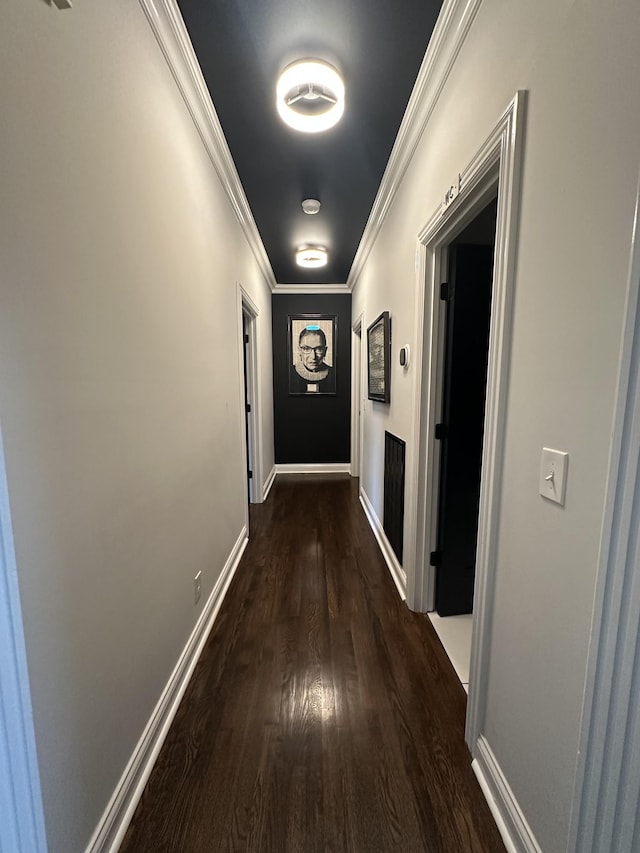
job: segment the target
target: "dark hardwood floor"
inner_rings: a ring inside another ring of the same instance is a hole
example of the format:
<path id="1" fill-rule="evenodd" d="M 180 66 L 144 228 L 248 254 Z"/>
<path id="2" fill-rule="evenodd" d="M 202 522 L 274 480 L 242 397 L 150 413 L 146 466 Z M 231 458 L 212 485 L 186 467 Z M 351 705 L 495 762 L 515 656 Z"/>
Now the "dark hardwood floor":
<path id="1" fill-rule="evenodd" d="M 412 613 L 400 599 L 357 499 L 357 481 L 345 476 L 279 476 L 265 505 L 251 506 L 251 539 L 125 838 L 120 853 L 250 851 L 254 853 L 418 853 L 504 853 L 504 847 L 474 775 L 463 736 L 466 696 L 426 616 Z"/>

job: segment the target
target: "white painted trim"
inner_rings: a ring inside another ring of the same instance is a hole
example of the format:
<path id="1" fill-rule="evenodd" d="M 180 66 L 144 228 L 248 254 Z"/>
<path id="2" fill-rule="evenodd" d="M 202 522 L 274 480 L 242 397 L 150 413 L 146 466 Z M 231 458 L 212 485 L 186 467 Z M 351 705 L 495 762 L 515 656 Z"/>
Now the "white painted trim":
<path id="1" fill-rule="evenodd" d="M 347 284 L 337 284 L 332 284 L 313 285 L 305 284 L 275 284 L 274 293 L 281 294 L 309 294 L 313 295 L 320 294 L 333 294 L 350 293 L 351 291 Z"/>
<path id="2" fill-rule="evenodd" d="M 214 106 L 177 4 L 174 0 L 139 0 L 201 138 L 256 260 L 272 291 L 275 286 L 275 278 L 236 169 Z"/>
<path id="3" fill-rule="evenodd" d="M 363 312 L 352 322 L 352 334 L 351 339 L 352 357 L 351 408 L 351 463 L 350 472 L 352 477 L 360 477 L 362 467 L 362 451 L 363 431 L 362 426 L 363 390 Z"/>
<path id="4" fill-rule="evenodd" d="M 248 418 L 248 437 L 249 447 L 245 449 L 246 459 L 245 471 L 248 466 L 252 470 L 253 476 L 249 485 L 249 500 L 253 503 L 261 503 L 264 499 L 262 484 L 262 432 L 259 427 L 261 420 L 261 398 L 258 377 L 258 365 L 259 337 L 257 320 L 259 309 L 239 282 L 237 282 L 240 319 L 240 327 L 241 385 L 242 389 L 241 412 L 243 424 L 245 416 L 244 405 L 244 341 L 242 336 L 243 314 L 247 314 L 249 318 L 246 373 L 247 371 L 247 401 L 250 405 L 250 412 Z M 247 514 L 246 522 L 248 527 L 249 520 Z"/>
<path id="5" fill-rule="evenodd" d="M 279 464 L 275 465 L 276 474 L 294 474 L 317 473 L 331 474 L 332 473 L 350 473 L 350 463 L 288 463 L 284 464 Z"/>
<path id="6" fill-rule="evenodd" d="M 236 282 L 240 291 L 242 303 L 246 310 L 252 317 L 257 318 L 260 312 L 258 307 L 248 292 L 244 288 L 240 282 Z"/>
<path id="7" fill-rule="evenodd" d="M 487 379 L 480 502 L 474 595 L 474 628 L 472 638 L 469 691 L 465 732 L 468 745 L 475 743 L 481 734 L 486 704 L 490 655 L 490 633 L 493 611 L 499 518 L 502 489 L 503 452 L 512 331 L 512 307 L 516 262 L 517 235 L 520 207 L 520 189 L 526 98 L 526 92 L 519 91 L 485 145 L 462 175 L 462 181 L 466 183 L 454 204 L 462 205 L 468 193 L 472 194 L 489 175 L 499 152 L 499 173 L 493 285 Z"/>
<path id="8" fill-rule="evenodd" d="M 407 467 L 407 492 L 405 509 L 407 529 L 407 545 L 404 556 L 408 579 L 408 605 L 412 610 L 422 612 L 434 610 L 434 586 L 431 582 L 432 570 L 428 563 L 433 537 L 431 532 L 437 530 L 437 511 L 432 498 L 439 486 L 439 456 L 429 442 L 425 418 L 429 424 L 437 422 L 441 406 L 442 383 L 439 359 L 429 357 L 427 374 L 424 353 L 433 350 L 435 341 L 444 337 L 444 312 L 437 314 L 435 310 L 433 282 L 441 280 L 440 269 L 442 252 L 433 251 L 429 253 L 420 245 L 416 287 L 416 301 L 413 363 L 415 390 L 413 394 L 409 445 L 418 463 Z"/>
<path id="9" fill-rule="evenodd" d="M 440 12 L 393 148 L 348 278 L 347 284 L 352 291 L 362 271 L 422 135 L 434 109 L 481 4 L 482 0 L 445 0 Z"/>
<path id="10" fill-rule="evenodd" d="M 271 470 L 264 484 L 263 489 L 263 501 L 266 500 L 274 482 L 276 477 L 276 466 L 274 465 Z"/>
<path id="11" fill-rule="evenodd" d="M 497 825 L 508 853 L 543 853 L 515 797 L 497 760 L 485 738 L 480 736 L 476 745 L 475 756 L 472 766 Z"/>
<path id="12" fill-rule="evenodd" d="M 392 547 L 387 538 L 383 528 L 370 500 L 363 488 L 360 488 L 360 501 L 368 521 L 379 545 L 382 554 L 388 567 L 399 594 L 402 600 L 406 600 L 406 576 L 396 557 Z"/>
<path id="13" fill-rule="evenodd" d="M 250 433 L 245 434 L 245 420 L 247 416 L 245 412 L 245 386 L 244 373 L 245 369 L 244 360 L 245 356 L 243 336 L 243 315 L 242 288 L 238 283 L 237 288 L 237 337 L 238 345 L 237 349 L 238 365 L 238 395 L 240 423 L 242 428 L 241 456 L 243 473 L 242 482 L 244 514 L 244 526 L 249 529 L 249 503 L 252 498 L 252 485 L 248 483 L 247 476 L 251 448 L 246 445 L 254 438 Z M 250 368 L 247 364 L 247 385 L 249 380 L 248 372 Z"/>
<path id="14" fill-rule="evenodd" d="M 640 274 L 640 186 L 639 182 L 631 241 L 631 255 L 615 412 L 609 466 L 609 474 L 601 538 L 599 564 L 580 735 L 579 750 L 568 846 L 569 853 L 620 853 L 633 850 L 640 788 L 640 714 L 637 691 L 640 675 L 640 545 L 638 534 L 640 527 Z"/>
<path id="15" fill-rule="evenodd" d="M 417 466 L 411 468 L 407 493 L 416 495 L 416 503 L 408 507 L 408 547 L 405 559 L 408 605 L 415 610 L 426 610 L 433 606 L 433 585 L 428 555 L 437 536 L 437 478 L 438 456 L 434 434 L 439 415 L 440 383 L 438 366 L 444 322 L 438 294 L 443 251 L 451 240 L 485 205 L 498 186 L 498 200 L 488 368 L 474 600 L 474 618 L 466 728 L 467 743 L 472 747 L 480 736 L 486 699 L 489 644 L 501 487 L 502 459 L 512 320 L 511 308 L 514 277 L 523 130 L 526 92 L 518 92 L 470 163 L 460 173 L 460 191 L 454 201 L 443 211 L 440 204 L 418 237 L 421 251 L 420 276 L 416 290 L 416 390 L 412 415 L 412 440 L 417 446 Z"/>
<path id="16" fill-rule="evenodd" d="M 0 849 L 17 853 L 44 853 L 47 849 L 33 721 L 19 591 L 2 437 L 0 431 Z"/>
<path id="17" fill-rule="evenodd" d="M 240 533 L 230 555 L 170 677 L 103 815 L 86 849 L 86 853 L 117 853 L 152 770 L 193 672 L 248 542 L 248 531 L 245 526 Z"/>
<path id="18" fill-rule="evenodd" d="M 472 768 L 476 776 L 483 794 L 491 812 L 506 849 L 507 853 L 518 853 L 514 844 L 508 833 L 507 828 L 493 796 L 491 788 L 483 772 L 480 767 L 477 759 L 472 760 Z"/>

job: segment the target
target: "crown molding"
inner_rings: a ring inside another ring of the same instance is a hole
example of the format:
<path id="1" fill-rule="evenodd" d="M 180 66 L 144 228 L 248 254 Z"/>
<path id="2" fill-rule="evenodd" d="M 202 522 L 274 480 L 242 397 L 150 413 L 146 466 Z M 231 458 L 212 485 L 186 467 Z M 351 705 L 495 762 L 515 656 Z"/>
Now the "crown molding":
<path id="1" fill-rule="evenodd" d="M 209 156 L 263 275 L 272 290 L 276 286 L 275 278 L 235 166 L 226 140 L 179 9 L 175 0 L 139 0 Z"/>
<path id="2" fill-rule="evenodd" d="M 350 290 L 354 288 L 383 224 L 398 189 L 472 24 L 483 0 L 445 0 L 422 63 L 385 171 L 350 272 L 347 283 Z"/>
<path id="3" fill-rule="evenodd" d="M 306 284 L 300 283 L 298 284 L 276 284 L 272 291 L 276 294 L 326 294 L 349 293 L 352 292 L 347 284 Z"/>

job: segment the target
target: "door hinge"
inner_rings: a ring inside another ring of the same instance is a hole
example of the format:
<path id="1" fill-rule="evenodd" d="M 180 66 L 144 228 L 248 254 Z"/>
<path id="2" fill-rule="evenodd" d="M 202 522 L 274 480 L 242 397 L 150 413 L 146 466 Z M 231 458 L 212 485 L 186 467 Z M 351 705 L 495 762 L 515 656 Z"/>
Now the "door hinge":
<path id="1" fill-rule="evenodd" d="M 247 334 L 244 335 L 244 340 L 245 344 L 248 344 L 249 342 L 249 335 Z"/>
<path id="2" fill-rule="evenodd" d="M 246 403 L 246 412 L 249 413 L 251 412 L 251 407 L 250 403 Z"/>
<path id="3" fill-rule="evenodd" d="M 440 299 L 446 302 L 450 301 L 451 295 L 451 288 L 449 282 L 443 282 L 440 286 Z"/>
<path id="4" fill-rule="evenodd" d="M 441 564 L 441 556 L 442 556 L 440 551 L 432 551 L 430 554 L 430 565 L 436 567 Z"/>
<path id="5" fill-rule="evenodd" d="M 442 440 L 448 438 L 448 430 L 447 426 L 443 423 L 438 423 L 435 427 L 435 436 L 436 440 Z"/>
<path id="6" fill-rule="evenodd" d="M 250 469 L 248 472 L 248 478 L 251 479 L 253 478 L 253 473 Z"/>

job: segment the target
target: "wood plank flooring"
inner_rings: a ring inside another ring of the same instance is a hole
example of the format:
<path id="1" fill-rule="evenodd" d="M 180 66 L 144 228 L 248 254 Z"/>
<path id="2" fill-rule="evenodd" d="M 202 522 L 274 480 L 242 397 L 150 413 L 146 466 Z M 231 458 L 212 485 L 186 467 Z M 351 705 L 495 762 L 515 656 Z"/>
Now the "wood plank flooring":
<path id="1" fill-rule="evenodd" d="M 121 853 L 243 851 L 254 853 L 504 853 L 504 847 L 474 775 L 463 736 L 466 696 L 426 616 L 410 612 L 398 595 L 357 498 L 357 481 L 342 475 L 279 475 L 266 504 L 251 507 L 251 539 L 123 843 Z"/>

